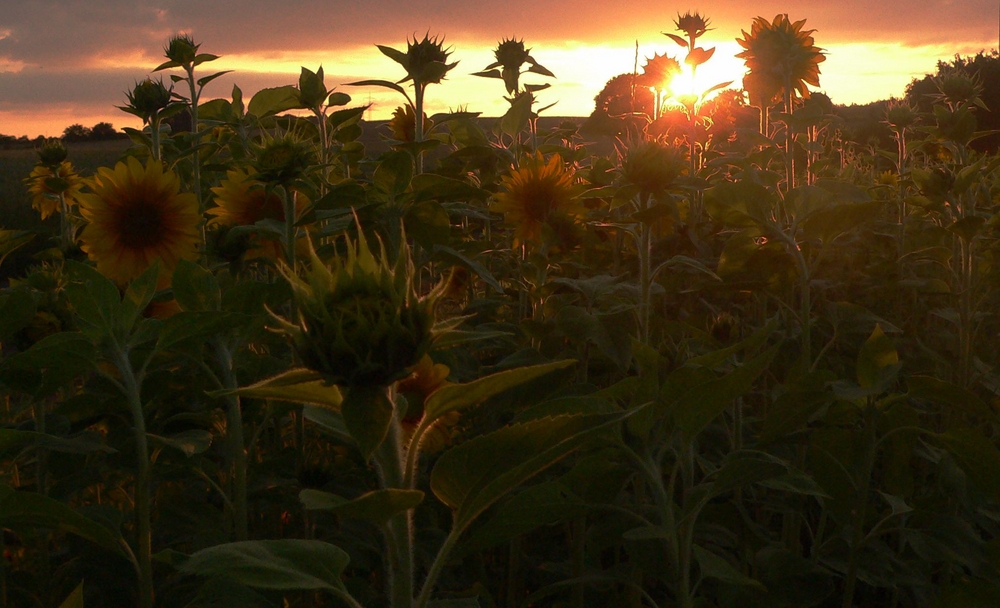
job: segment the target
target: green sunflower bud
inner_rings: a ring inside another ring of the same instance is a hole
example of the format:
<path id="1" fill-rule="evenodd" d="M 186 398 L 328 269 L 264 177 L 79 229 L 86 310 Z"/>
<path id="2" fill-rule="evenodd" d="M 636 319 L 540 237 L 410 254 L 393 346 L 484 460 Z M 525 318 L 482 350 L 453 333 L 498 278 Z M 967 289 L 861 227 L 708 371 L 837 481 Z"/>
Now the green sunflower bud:
<path id="1" fill-rule="evenodd" d="M 60 139 L 55 138 L 51 138 L 46 140 L 38 151 L 38 155 L 39 159 L 38 164 L 54 169 L 59 167 L 62 162 L 67 159 L 68 151 Z"/>
<path id="2" fill-rule="evenodd" d="M 318 257 L 310 244 L 310 269 L 303 279 L 283 264 L 280 269 L 291 286 L 297 307 L 297 323 L 275 316 L 281 331 L 289 337 L 296 352 L 305 366 L 322 374 L 327 382 L 350 388 L 374 388 L 387 386 L 409 375 L 408 368 L 416 364 L 427 351 L 431 343 L 435 294 L 423 299 L 417 297 L 413 280 L 414 271 L 408 249 L 404 246 L 394 266 L 390 266 L 382 243 L 378 260 L 371 252 L 360 230 L 356 243 L 347 238 L 347 258 L 336 260 L 330 268 Z"/>
<path id="3" fill-rule="evenodd" d="M 457 63 L 446 64 L 451 51 L 443 46 L 443 39 L 431 38 L 426 33 L 424 39 L 419 41 L 415 38 L 408 44 L 406 56 L 406 68 L 410 79 L 424 84 L 439 83 L 443 80 L 447 72 L 451 70 Z"/>
<path id="4" fill-rule="evenodd" d="M 194 63 L 200 45 L 196 44 L 190 36 L 186 35 L 178 35 L 170 38 L 167 45 L 164 50 L 165 56 L 172 61 L 184 66 Z"/>
<path id="5" fill-rule="evenodd" d="M 159 111 L 167 107 L 170 103 L 172 92 L 160 81 L 156 81 L 148 78 L 141 82 L 137 82 L 132 91 L 126 93 L 129 105 L 119 108 L 143 119 L 144 123 L 150 123 Z"/>

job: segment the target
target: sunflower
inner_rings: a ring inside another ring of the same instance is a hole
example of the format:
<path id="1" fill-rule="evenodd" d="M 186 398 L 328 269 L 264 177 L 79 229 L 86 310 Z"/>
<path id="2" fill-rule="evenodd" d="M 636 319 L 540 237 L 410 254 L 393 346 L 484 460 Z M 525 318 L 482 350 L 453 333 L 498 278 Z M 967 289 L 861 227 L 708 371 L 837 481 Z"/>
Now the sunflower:
<path id="1" fill-rule="evenodd" d="M 274 191 L 268 192 L 264 183 L 256 178 L 256 171 L 251 167 L 245 171 L 239 168 L 228 171 L 226 177 L 219 186 L 212 188 L 217 206 L 208 210 L 207 214 L 213 216 L 208 222 L 208 226 L 251 226 L 262 220 L 273 220 L 283 225 L 285 221 L 284 207 L 281 197 Z M 262 238 L 258 245 L 247 252 L 245 257 L 249 259 L 263 257 L 273 260 L 284 259 L 284 246 L 279 238 Z M 308 198 L 299 192 L 296 197 L 296 211 L 301 213 L 308 204 Z M 298 247 L 305 247 L 304 239 L 299 239 Z"/>
<path id="2" fill-rule="evenodd" d="M 744 87 L 753 98 L 752 103 L 769 103 L 784 91 L 794 97 L 796 93 L 803 98 L 809 98 L 808 85 L 819 86 L 819 63 L 826 60 L 822 50 L 814 45 L 814 38 L 810 35 L 816 30 L 802 30 L 805 20 L 790 23 L 787 14 L 778 14 L 771 22 L 760 16 L 753 21 L 750 34 L 743 30 L 743 39 L 736 40 L 744 50 L 735 57 L 744 59 L 749 72 L 744 79 Z"/>
<path id="3" fill-rule="evenodd" d="M 78 175 L 69 161 L 64 160 L 54 167 L 38 164 L 24 181 L 28 186 L 28 191 L 32 198 L 32 207 L 40 212 L 42 221 L 59 211 L 59 195 L 62 194 L 68 206 L 76 203 L 83 185 L 83 181 Z"/>
<path id="4" fill-rule="evenodd" d="M 664 54 L 655 54 L 650 58 L 646 58 L 646 63 L 644 64 L 642 74 L 638 75 L 636 80 L 639 85 L 648 87 L 660 91 L 668 88 L 675 77 L 682 72 L 681 64 L 675 59 Z"/>
<path id="5" fill-rule="evenodd" d="M 416 124 L 415 111 L 412 105 L 408 104 L 404 106 L 399 106 L 393 111 L 392 118 L 389 120 L 388 125 L 392 133 L 392 138 L 397 141 L 405 143 L 411 143 L 415 141 L 415 128 Z M 425 112 L 423 119 L 423 132 L 426 133 L 433 127 L 433 122 L 427 117 Z"/>
<path id="6" fill-rule="evenodd" d="M 554 154 L 547 163 L 540 152 L 524 157 L 520 167 L 502 180 L 503 191 L 497 194 L 491 209 L 495 212 L 504 214 L 505 221 L 514 227 L 514 246 L 529 242 L 540 244 L 544 228 L 550 229 L 554 226 L 564 227 L 567 219 L 573 223 L 584 211 L 575 198 L 576 191 L 574 170 L 565 168 L 559 154 Z"/>
<path id="7" fill-rule="evenodd" d="M 81 214 L 89 222 L 80 237 L 81 248 L 96 265 L 98 271 L 121 285 L 138 276 L 157 260 L 161 261 L 159 283 L 160 288 L 168 286 L 172 273 L 179 259 L 195 259 L 200 238 L 199 224 L 201 219 L 195 194 L 179 192 L 179 179 L 174 172 L 164 172 L 161 163 L 151 159 L 144 168 L 137 159 L 131 157 L 125 162 L 118 162 L 114 169 L 101 168 L 92 181 L 93 194 L 82 195 L 79 199 Z"/>

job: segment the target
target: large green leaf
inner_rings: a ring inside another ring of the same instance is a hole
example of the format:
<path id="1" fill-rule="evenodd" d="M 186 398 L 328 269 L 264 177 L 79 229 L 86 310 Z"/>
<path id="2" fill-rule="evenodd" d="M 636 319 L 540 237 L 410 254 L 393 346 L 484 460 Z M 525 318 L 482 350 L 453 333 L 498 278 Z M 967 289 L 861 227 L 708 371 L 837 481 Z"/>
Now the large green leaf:
<path id="1" fill-rule="evenodd" d="M 81 581 L 79 585 L 75 589 L 60 605 L 59 608 L 85 608 L 83 589 L 84 583 Z"/>
<path id="2" fill-rule="evenodd" d="M 34 238 L 35 234 L 31 232 L 22 230 L 6 230 L 0 229 L 0 264 L 2 264 L 5 258 L 12 252 L 31 241 Z"/>
<path id="3" fill-rule="evenodd" d="M 393 151 L 385 154 L 381 159 L 373 174 L 373 185 L 386 196 L 388 201 L 392 201 L 408 189 L 414 172 L 413 158 L 409 153 L 400 151 Z"/>
<path id="4" fill-rule="evenodd" d="M 184 311 L 217 311 L 221 309 L 222 296 L 219 284 L 213 273 L 196 263 L 181 258 L 174 272 L 172 280 L 172 288 L 176 301 Z"/>
<path id="5" fill-rule="evenodd" d="M 313 405 L 339 411 L 344 398 L 338 386 L 325 384 L 318 373 L 304 368 L 296 368 L 243 388 L 213 391 L 208 394 L 213 397 L 236 395 L 249 398 L 272 399 Z"/>
<path id="6" fill-rule="evenodd" d="M 94 437 L 82 436 L 74 438 L 64 438 L 40 432 L 11 429 L 0 429 L 0 453 L 14 447 L 18 447 L 37 442 L 38 446 L 51 451 L 76 454 L 85 454 L 97 452 L 114 453 L 118 451 L 99 441 Z"/>
<path id="7" fill-rule="evenodd" d="M 139 276 L 132 280 L 126 290 L 117 315 L 117 330 L 120 335 L 128 335 L 137 321 L 151 301 L 157 290 L 157 284 L 160 262 L 157 260 Z"/>
<path id="8" fill-rule="evenodd" d="M 93 344 L 79 332 L 61 332 L 46 337 L 32 345 L 29 349 L 6 359 L 0 362 L 0 381 L 11 388 L 38 396 L 47 395 L 61 388 L 84 372 L 95 368 L 96 353 Z"/>
<path id="9" fill-rule="evenodd" d="M 524 534 L 544 525 L 551 525 L 586 513 L 588 506 L 578 498 L 571 495 L 563 484 L 556 482 L 545 482 L 531 487 L 518 493 L 492 510 L 484 523 L 477 525 L 465 547 L 465 551 L 477 551 L 503 544 L 522 534 Z"/>
<path id="10" fill-rule="evenodd" d="M 299 498 L 305 509 L 329 511 L 339 516 L 369 521 L 383 527 L 394 516 L 414 508 L 423 500 L 424 492 L 418 490 L 384 489 L 366 493 L 351 501 L 331 493 L 310 489 L 300 491 Z"/>
<path id="11" fill-rule="evenodd" d="M 425 415 L 428 421 L 432 421 L 449 412 L 461 410 L 478 404 L 509 389 L 531 381 L 554 371 L 567 368 L 577 362 L 573 360 L 564 360 L 539 365 L 523 367 L 499 372 L 468 383 L 446 385 L 429 395 L 424 404 Z"/>
<path id="12" fill-rule="evenodd" d="M 316 540 L 282 539 L 237 542 L 213 546 L 195 553 L 178 568 L 181 572 L 208 577 L 223 578 L 253 588 L 281 590 L 307 590 L 326 589 L 344 591 L 341 575 L 350 560 L 348 554 L 334 545 Z"/>
<path id="13" fill-rule="evenodd" d="M 36 304 L 35 299 L 30 290 L 21 288 L 7 289 L 0 297 L 0 343 L 6 342 L 17 332 L 24 328 L 34 317 L 36 313 Z"/>
<path id="14" fill-rule="evenodd" d="M 121 305 L 119 291 L 115 284 L 91 267 L 81 263 L 70 261 L 67 265 L 71 280 L 66 289 L 67 296 L 77 316 L 81 331 L 96 341 L 112 334 L 117 325 L 115 321 Z"/>
<path id="15" fill-rule="evenodd" d="M 262 118 L 300 107 L 298 88 L 291 85 L 261 89 L 250 100 L 247 113 Z"/>
<path id="16" fill-rule="evenodd" d="M 203 346 L 206 341 L 219 334 L 242 325 L 250 318 L 246 315 L 215 311 L 201 311 L 191 312 L 183 311 L 174 314 L 165 320 L 159 328 L 157 346 L 160 351 L 180 346 L 190 346 L 193 341 L 198 347 Z"/>
<path id="17" fill-rule="evenodd" d="M 909 396 L 930 401 L 972 414 L 984 420 L 991 420 L 994 416 L 992 408 L 975 394 L 958 386 L 930 376 L 913 375 L 907 378 L 906 382 Z"/>
<path id="18" fill-rule="evenodd" d="M 678 428 L 689 440 L 693 440 L 708 424 L 731 405 L 734 400 L 750 391 L 756 379 L 765 371 L 781 346 L 775 345 L 757 357 L 743 364 L 731 373 L 716 380 L 695 386 L 681 396 L 674 406 L 674 418 Z"/>
<path id="19" fill-rule="evenodd" d="M 980 431 L 970 428 L 957 428 L 935 436 L 935 441 L 953 455 L 972 483 L 987 495 L 995 500 L 1000 499 L 1000 451 L 992 441 L 984 436 Z"/>
<path id="20" fill-rule="evenodd" d="M 480 514 L 505 494 L 568 455 L 593 437 L 595 432 L 615 424 L 628 417 L 628 412 L 604 415 L 570 415 L 539 419 L 509 426 L 465 442 L 445 452 L 438 460 L 432 472 L 430 481 L 431 489 L 442 502 L 455 510 L 454 529 L 462 530 Z"/>
<path id="21" fill-rule="evenodd" d="M 725 559 L 698 545 L 694 545 L 692 549 L 700 570 L 702 578 L 708 578 L 715 579 L 728 584 L 750 586 L 755 587 L 762 591 L 766 591 L 764 585 L 758 581 L 742 574 Z"/>
<path id="22" fill-rule="evenodd" d="M 94 542 L 108 549 L 124 556 L 123 541 L 117 534 L 108 528 L 84 516 L 65 504 L 40 494 L 24 491 L 17 491 L 5 484 L 0 483 L 0 526 L 14 528 L 24 526 L 50 528 L 72 533 Z"/>

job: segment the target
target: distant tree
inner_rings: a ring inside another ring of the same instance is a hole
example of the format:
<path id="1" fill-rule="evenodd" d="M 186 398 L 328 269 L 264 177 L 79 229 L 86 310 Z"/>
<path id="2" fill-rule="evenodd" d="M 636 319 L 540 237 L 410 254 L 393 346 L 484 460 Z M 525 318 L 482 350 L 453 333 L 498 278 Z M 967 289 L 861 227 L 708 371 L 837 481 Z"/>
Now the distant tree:
<path id="1" fill-rule="evenodd" d="M 920 79 L 913 79 L 906 89 L 906 98 L 923 112 L 931 112 L 933 96 L 938 91 L 933 79 L 942 76 L 953 70 L 960 70 L 971 76 L 977 78 L 983 89 L 979 97 L 989 111 L 984 111 L 980 108 L 974 109 L 978 131 L 990 131 L 1000 129 L 1000 54 L 994 50 L 988 53 L 982 51 L 974 56 L 963 57 L 958 55 L 950 62 L 939 61 L 935 74 L 929 74 Z M 985 152 L 994 152 L 1000 149 L 1000 134 L 992 134 L 971 142 L 972 147 Z"/>
<path id="2" fill-rule="evenodd" d="M 63 131 L 62 139 L 68 142 L 76 142 L 89 140 L 91 136 L 91 129 L 87 128 L 80 124 L 72 124 Z"/>
<path id="3" fill-rule="evenodd" d="M 99 122 L 90 129 L 91 138 L 98 141 L 116 139 L 119 134 L 112 124 L 108 122 Z"/>
<path id="4" fill-rule="evenodd" d="M 595 98 L 595 114 L 602 114 L 610 116 L 617 116 L 625 114 L 638 112 L 652 116 L 655 101 L 653 93 L 646 87 L 634 85 L 635 76 L 631 73 L 625 73 L 614 77 L 607 81 L 606 85 Z"/>

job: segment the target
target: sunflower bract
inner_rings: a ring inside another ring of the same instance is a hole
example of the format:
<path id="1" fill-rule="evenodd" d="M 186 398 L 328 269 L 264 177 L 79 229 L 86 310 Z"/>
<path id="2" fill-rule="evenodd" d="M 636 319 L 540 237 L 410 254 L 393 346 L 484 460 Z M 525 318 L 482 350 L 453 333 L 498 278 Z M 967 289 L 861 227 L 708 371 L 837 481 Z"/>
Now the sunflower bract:
<path id="1" fill-rule="evenodd" d="M 394 266 L 388 266 L 384 249 L 377 260 L 360 231 L 356 243 L 347 238 L 347 258 L 335 260 L 332 268 L 327 266 L 310 246 L 310 268 L 305 277 L 300 277 L 285 265 L 280 267 L 292 290 L 297 307 L 296 323 L 275 315 L 281 331 L 289 337 L 296 352 L 306 367 L 321 373 L 327 382 L 346 387 L 384 387 L 408 375 L 407 368 L 417 363 L 430 346 L 433 322 L 433 297 L 418 299 L 413 283 L 413 268 L 407 250 L 402 251 Z"/>

